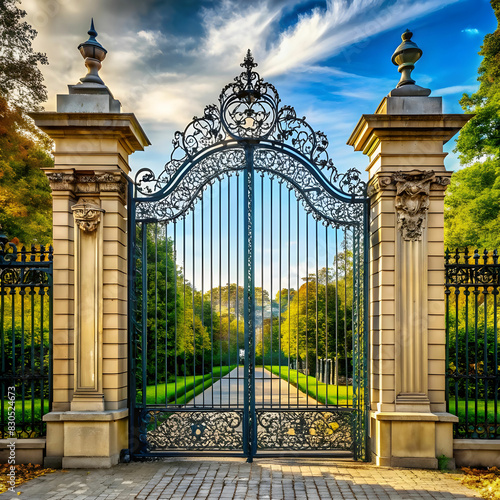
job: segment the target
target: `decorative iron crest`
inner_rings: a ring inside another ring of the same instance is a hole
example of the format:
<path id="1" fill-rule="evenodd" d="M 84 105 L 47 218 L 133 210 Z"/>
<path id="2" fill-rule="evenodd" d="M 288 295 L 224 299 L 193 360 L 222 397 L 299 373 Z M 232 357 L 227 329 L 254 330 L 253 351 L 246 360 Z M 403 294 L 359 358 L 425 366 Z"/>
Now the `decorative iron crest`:
<path id="1" fill-rule="evenodd" d="M 264 81 L 254 69 L 257 65 L 249 49 L 242 65 L 244 71 L 221 90 L 218 105 L 212 104 L 207 106 L 202 117 L 194 117 L 183 132 L 179 131 L 175 133 L 173 143 L 174 148 L 170 160 L 158 176 L 151 169 L 141 169 L 137 174 L 135 180 L 138 193 L 146 197 L 151 196 L 164 189 L 175 179 L 180 178 L 190 165 L 199 161 L 211 151 L 223 148 L 240 148 L 244 142 L 255 141 L 288 151 L 321 174 L 322 170 L 330 171 L 330 182 L 337 183 L 339 192 L 351 197 L 365 196 L 366 186 L 358 170 L 352 169 L 340 174 L 327 154 L 328 140 L 325 134 L 314 130 L 307 122 L 305 117 L 298 117 L 293 107 L 286 105 L 279 108 L 280 98 L 276 88 L 271 84 Z M 203 190 L 207 179 L 203 176 L 198 179 L 198 184 Z M 225 175 L 228 170 L 220 169 L 220 174 Z"/>

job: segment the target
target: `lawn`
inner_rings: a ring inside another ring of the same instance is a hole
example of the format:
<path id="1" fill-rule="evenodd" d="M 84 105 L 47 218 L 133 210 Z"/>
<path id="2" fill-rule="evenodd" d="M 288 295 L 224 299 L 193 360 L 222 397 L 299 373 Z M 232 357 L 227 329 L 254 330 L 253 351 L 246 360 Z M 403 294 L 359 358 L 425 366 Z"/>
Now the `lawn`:
<path id="1" fill-rule="evenodd" d="M 41 403 L 40 397 L 33 400 L 26 398 L 24 404 L 24 413 L 21 401 L 18 397 L 15 406 L 16 424 L 21 424 L 23 421 L 23 414 L 24 416 L 24 421 L 27 425 L 34 420 L 35 424 L 39 423 L 42 420 Z M 5 401 L 4 405 L 3 420 L 5 423 L 8 418 L 8 409 L 9 411 L 8 401 Z M 44 399 L 44 410 L 43 414 L 49 413 L 49 403 L 48 399 Z M 7 429 L 7 425 L 3 425 L 4 438 L 10 437 Z M 34 437 L 23 434 L 21 437 Z"/>
<path id="2" fill-rule="evenodd" d="M 345 406 L 352 405 L 352 387 L 343 385 L 340 386 L 322 383 L 312 376 L 307 376 L 295 370 L 290 369 L 286 366 L 281 366 L 281 374 L 279 366 L 270 366 L 266 365 L 264 368 L 276 375 L 289 382 L 292 386 L 297 387 L 303 392 L 307 394 L 314 399 L 323 404 L 327 404 L 327 387 L 328 389 L 328 405 L 334 405 Z"/>
<path id="3" fill-rule="evenodd" d="M 166 390 L 168 403 L 183 405 L 208 388 L 215 382 L 226 375 L 237 366 L 233 365 L 231 366 L 214 367 L 212 372 L 204 375 L 186 377 L 186 381 L 183 376 L 178 377 L 177 382 L 159 384 L 147 386 L 146 398 L 147 404 L 165 404 L 165 388 Z M 40 422 L 42 417 L 41 408 L 41 400 L 37 398 L 33 400 L 26 398 L 24 406 L 24 418 L 26 422 L 31 422 L 32 418 L 32 405 L 33 403 L 34 417 L 35 422 Z M 20 400 L 18 399 L 15 406 L 16 422 L 21 424 L 23 416 L 23 408 Z M 44 414 L 49 413 L 49 402 L 45 398 L 44 403 Z M 7 421 L 8 408 L 6 400 L 4 408 L 4 420 Z"/>
<path id="4" fill-rule="evenodd" d="M 488 400 L 487 412 L 486 414 L 485 401 L 481 399 L 477 403 L 477 419 L 478 423 L 482 423 L 486 422 L 490 423 L 494 423 L 495 419 L 495 408 L 493 400 Z M 461 423 L 465 423 L 465 417 L 466 401 L 462 399 L 458 399 L 458 404 L 456 409 L 455 398 L 450 396 L 449 401 L 449 412 L 459 417 Z M 472 398 L 467 401 L 468 417 L 469 423 L 474 422 L 476 413 L 475 402 Z M 497 406 L 497 422 L 500 423 L 500 402 Z M 487 419 L 485 419 L 486 415 L 487 414 Z"/>
<path id="5" fill-rule="evenodd" d="M 167 397 L 167 403 L 174 404 L 184 404 L 211 386 L 215 382 L 226 375 L 236 367 L 236 365 L 230 365 L 232 366 L 214 367 L 211 373 L 195 376 L 187 376 L 185 380 L 183 376 L 178 376 L 177 381 L 173 382 L 147 386 L 146 393 L 146 400 L 147 404 L 165 404 L 165 390 Z"/>

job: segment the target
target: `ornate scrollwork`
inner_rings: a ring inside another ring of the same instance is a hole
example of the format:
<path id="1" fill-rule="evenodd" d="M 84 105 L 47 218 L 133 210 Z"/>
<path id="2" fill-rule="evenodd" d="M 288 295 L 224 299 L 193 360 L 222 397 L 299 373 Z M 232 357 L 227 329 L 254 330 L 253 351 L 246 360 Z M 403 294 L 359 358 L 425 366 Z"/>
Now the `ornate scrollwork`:
<path id="1" fill-rule="evenodd" d="M 140 415 L 139 439 L 142 444 L 143 452 L 148 453 L 159 451 L 184 450 L 236 450 L 242 448 L 242 413 L 238 411 L 190 411 L 174 412 L 166 410 L 144 410 Z"/>
<path id="2" fill-rule="evenodd" d="M 240 171 L 245 168 L 245 152 L 241 149 L 232 149 L 213 153 L 195 164 L 180 180 L 174 189 L 169 190 L 162 199 L 154 203 L 141 199 L 136 206 L 137 219 L 153 219 L 165 221 L 171 221 L 186 214 L 194 205 L 197 199 L 201 198 L 203 191 L 217 180 L 221 180 L 225 175 L 229 176 Z M 140 177 L 139 184 L 146 189 L 152 189 L 152 186 L 147 186 L 148 183 L 155 182 L 151 176 L 155 175 L 150 171 L 144 169 L 138 173 Z"/>
<path id="3" fill-rule="evenodd" d="M 259 449 L 317 450 L 351 450 L 353 445 L 352 428 L 353 412 L 332 410 L 324 411 L 257 410 L 257 445 Z"/>
<path id="4" fill-rule="evenodd" d="M 276 89 L 272 84 L 264 81 L 254 69 L 257 66 L 249 50 L 241 66 L 245 70 L 221 90 L 218 106 L 213 104 L 206 107 L 202 118 L 195 117 L 183 132 L 176 131 L 173 142 L 174 147 L 170 160 L 158 176 L 152 170 L 142 169 L 136 176 L 137 192 L 146 197 L 151 197 L 163 189 L 167 191 L 169 185 L 193 168 L 212 151 L 216 152 L 222 148 L 242 148 L 242 141 L 258 141 L 260 145 L 269 145 L 280 149 L 295 157 L 300 158 L 321 176 L 321 170 L 325 169 L 331 171 L 329 183 L 337 184 L 339 192 L 352 197 L 364 197 L 366 193 L 366 184 L 362 181 L 360 172 L 353 168 L 344 173 L 338 172 L 328 154 L 328 139 L 324 133 L 313 130 L 304 117 L 300 118 L 291 106 L 284 106 L 279 109 L 280 98 Z M 200 177 L 197 184 L 206 181 L 206 177 Z M 229 170 L 220 169 L 221 174 Z M 230 164 L 224 167 L 231 170 Z M 325 184 L 329 182 L 325 176 Z"/>
<path id="5" fill-rule="evenodd" d="M 285 182 L 288 188 L 294 190 L 298 199 L 302 201 L 305 211 L 311 214 L 314 219 L 333 226 L 358 224 L 362 221 L 363 213 L 363 205 L 358 203 L 345 203 L 332 194 L 332 190 L 326 189 L 313 174 L 310 169 L 297 160 L 285 154 L 270 149 L 260 148 L 255 150 L 254 159 L 254 167 L 256 171 L 269 174 L 270 178 L 276 178 Z"/>
<path id="6" fill-rule="evenodd" d="M 3 265 L 9 264 L 17 261 L 18 257 L 18 252 L 17 247 L 14 243 L 9 242 L 5 243 L 0 243 L 0 264 Z"/>
<path id="7" fill-rule="evenodd" d="M 470 424 L 462 423 L 455 423 L 455 428 L 459 438 L 464 439 L 500 439 L 500 424 L 484 423 L 468 423 Z"/>
<path id="8" fill-rule="evenodd" d="M 80 203 L 74 205 L 71 207 L 76 225 L 84 232 L 90 233 L 96 230 L 101 220 L 101 216 L 104 212 L 104 210 L 97 206 L 84 203 Z"/>

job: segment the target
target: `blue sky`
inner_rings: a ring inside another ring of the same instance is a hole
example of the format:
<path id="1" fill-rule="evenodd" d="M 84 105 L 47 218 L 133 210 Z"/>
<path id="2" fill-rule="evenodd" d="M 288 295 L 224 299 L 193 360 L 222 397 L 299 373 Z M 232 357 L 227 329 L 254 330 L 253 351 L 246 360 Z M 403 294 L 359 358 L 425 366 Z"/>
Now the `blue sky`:
<path id="1" fill-rule="evenodd" d="M 99 40 L 109 52 L 100 75 L 123 105 L 123 111 L 136 114 L 153 144 L 145 152 L 132 155 L 131 162 L 134 171 L 144 166 L 159 171 L 168 159 L 172 148 L 171 141 L 175 130 L 183 129 L 194 115 L 201 115 L 206 104 L 216 102 L 221 88 L 241 71 L 239 65 L 248 47 L 253 51 L 261 75 L 277 87 L 282 103 L 294 106 L 298 115 L 305 115 L 314 129 L 325 131 L 330 141 L 329 153 L 340 170 L 355 166 L 364 170 L 368 159 L 345 144 L 361 114 L 374 112 L 379 102 L 398 82 L 399 74 L 390 59 L 403 31 L 409 27 L 414 33 L 413 40 L 421 47 L 424 53 L 413 74 L 418 84 L 432 89 L 432 96 L 443 96 L 445 113 L 461 113 L 458 101 L 462 93 L 477 89 L 478 52 L 484 35 L 497 27 L 489 0 L 351 0 L 299 1 L 267 0 L 248 2 L 229 0 L 187 0 L 183 1 L 133 0 L 89 0 L 82 2 L 67 0 L 22 0 L 22 6 L 28 11 L 28 20 L 39 32 L 34 47 L 48 54 L 50 66 L 42 68 L 49 91 L 47 110 L 55 109 L 55 94 L 67 92 L 67 84 L 76 84 L 86 71 L 77 48 L 79 43 L 86 40 L 90 17 L 94 17 Z M 447 160 L 447 167 L 454 170 L 459 165 L 451 154 Z M 451 143 L 446 150 L 454 149 Z"/>

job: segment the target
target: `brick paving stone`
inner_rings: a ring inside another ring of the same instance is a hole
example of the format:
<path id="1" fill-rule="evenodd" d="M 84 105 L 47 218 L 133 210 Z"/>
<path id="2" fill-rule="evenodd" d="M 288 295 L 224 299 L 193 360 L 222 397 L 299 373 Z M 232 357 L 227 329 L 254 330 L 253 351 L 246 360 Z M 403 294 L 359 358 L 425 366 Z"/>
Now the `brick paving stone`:
<path id="1" fill-rule="evenodd" d="M 445 473 L 434 471 L 414 469 L 378 468 L 372 465 L 340 460 L 292 458 L 261 458 L 248 465 L 242 458 L 207 458 L 171 458 L 157 461 L 120 464 L 110 469 L 61 471 L 34 479 L 18 487 L 15 493 L 7 492 L 2 495 L 2 499 L 19 498 L 18 491 L 23 499 L 44 500 L 129 500 L 133 499 L 152 500 L 294 500 L 356 500 L 367 499 L 371 500 L 456 499 L 480 498 L 480 495 L 460 484 L 460 473 Z"/>

